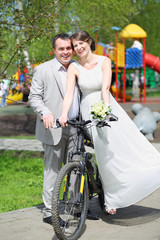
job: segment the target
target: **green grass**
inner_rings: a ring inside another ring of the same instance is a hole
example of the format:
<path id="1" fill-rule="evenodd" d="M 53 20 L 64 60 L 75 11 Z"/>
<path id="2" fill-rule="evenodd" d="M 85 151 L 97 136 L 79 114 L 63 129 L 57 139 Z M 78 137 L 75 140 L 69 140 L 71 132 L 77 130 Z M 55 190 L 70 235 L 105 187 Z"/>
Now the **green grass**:
<path id="1" fill-rule="evenodd" d="M 152 89 L 148 88 L 146 94 L 147 97 L 160 97 L 160 90 L 159 89 L 155 90 L 157 89 Z M 128 94 L 132 96 L 132 88 L 127 88 L 126 90 L 126 94 Z"/>
<path id="2" fill-rule="evenodd" d="M 43 180 L 44 168 L 43 153 L 39 152 L 25 151 L 20 151 L 0 150 L 0 213 L 31 207 L 43 204 L 42 197 Z M 93 155 L 93 156 L 95 160 L 95 156 Z"/>
<path id="3" fill-rule="evenodd" d="M 150 92 L 146 93 L 146 96 L 149 97 L 160 97 L 160 91 L 156 91 L 154 92 Z"/>
<path id="4" fill-rule="evenodd" d="M 0 151 L 0 212 L 6 212 L 19 209 L 26 208 L 42 204 L 42 196 L 43 176 L 44 166 L 42 153 L 37 152 L 21 151 Z"/>

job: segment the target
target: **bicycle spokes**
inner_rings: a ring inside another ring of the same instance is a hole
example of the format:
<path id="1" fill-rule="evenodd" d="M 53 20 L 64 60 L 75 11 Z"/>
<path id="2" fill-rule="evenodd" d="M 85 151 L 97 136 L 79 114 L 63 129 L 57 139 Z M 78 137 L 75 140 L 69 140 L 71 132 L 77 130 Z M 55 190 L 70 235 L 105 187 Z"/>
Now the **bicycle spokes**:
<path id="1" fill-rule="evenodd" d="M 64 166 L 57 178 L 53 194 L 53 198 L 52 202 L 54 206 L 53 209 L 53 225 L 57 236 L 61 239 L 65 239 L 74 240 L 83 233 L 82 231 L 86 217 L 88 206 L 88 190 L 85 178 L 81 173 L 80 166 L 79 162 L 72 162 Z"/>

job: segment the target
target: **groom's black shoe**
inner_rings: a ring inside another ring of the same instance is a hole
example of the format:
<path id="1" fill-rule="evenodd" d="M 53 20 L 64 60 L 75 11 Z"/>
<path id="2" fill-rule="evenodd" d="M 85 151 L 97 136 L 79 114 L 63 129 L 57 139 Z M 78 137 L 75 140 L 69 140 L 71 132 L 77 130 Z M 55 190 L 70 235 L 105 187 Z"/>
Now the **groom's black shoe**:
<path id="1" fill-rule="evenodd" d="M 47 223 L 51 225 L 52 225 L 52 217 L 50 216 L 46 218 L 43 218 L 43 222 Z M 63 227 L 64 227 L 66 222 L 59 217 L 60 226 Z"/>
<path id="2" fill-rule="evenodd" d="M 94 214 L 88 209 L 87 218 L 87 219 L 92 220 L 99 220 L 99 216 L 98 216 Z"/>
<path id="3" fill-rule="evenodd" d="M 52 224 L 52 217 L 50 215 L 49 217 L 43 218 L 43 222 L 46 223 L 50 224 L 51 226 Z"/>

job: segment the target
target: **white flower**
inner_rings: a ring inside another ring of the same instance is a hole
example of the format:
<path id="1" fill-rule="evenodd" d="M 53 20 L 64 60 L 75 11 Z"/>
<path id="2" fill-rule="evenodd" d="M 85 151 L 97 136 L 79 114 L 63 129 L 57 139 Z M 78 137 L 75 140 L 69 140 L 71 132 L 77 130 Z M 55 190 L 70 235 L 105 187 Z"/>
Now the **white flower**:
<path id="1" fill-rule="evenodd" d="M 111 109 L 109 105 L 106 106 L 105 102 L 103 101 L 99 101 L 101 102 L 95 103 L 95 104 L 91 106 L 91 114 L 93 115 L 92 118 L 95 119 L 97 118 L 101 120 L 105 120 L 105 117 L 111 113 Z"/>

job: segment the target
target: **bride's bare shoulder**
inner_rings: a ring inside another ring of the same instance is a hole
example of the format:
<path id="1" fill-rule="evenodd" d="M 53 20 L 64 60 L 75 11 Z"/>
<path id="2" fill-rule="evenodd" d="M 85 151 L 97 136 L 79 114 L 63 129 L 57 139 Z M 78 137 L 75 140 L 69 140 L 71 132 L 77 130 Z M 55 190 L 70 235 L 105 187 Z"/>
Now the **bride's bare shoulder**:
<path id="1" fill-rule="evenodd" d="M 110 58 L 105 56 L 104 59 L 103 64 L 107 64 L 106 63 L 110 65 L 111 65 L 111 59 Z"/>
<path id="2" fill-rule="evenodd" d="M 76 69 L 76 65 L 75 62 L 73 62 L 69 65 L 68 70 L 68 72 L 73 73 L 77 76 L 79 75 L 79 72 L 77 68 Z"/>

